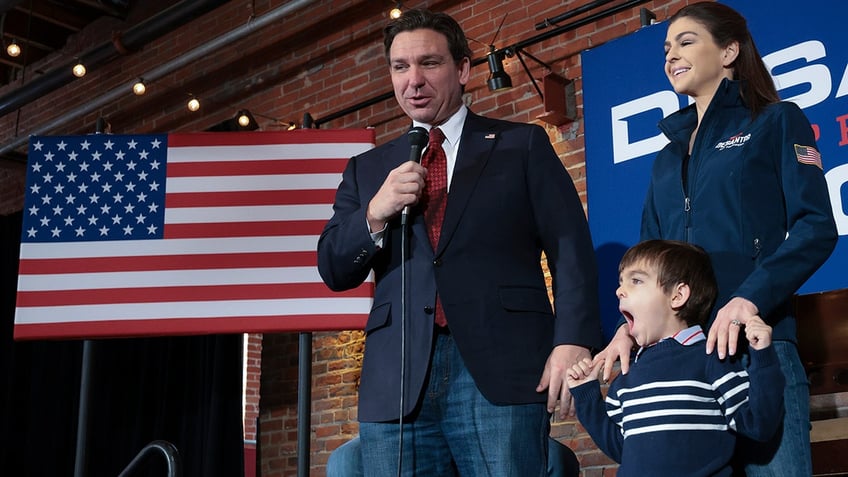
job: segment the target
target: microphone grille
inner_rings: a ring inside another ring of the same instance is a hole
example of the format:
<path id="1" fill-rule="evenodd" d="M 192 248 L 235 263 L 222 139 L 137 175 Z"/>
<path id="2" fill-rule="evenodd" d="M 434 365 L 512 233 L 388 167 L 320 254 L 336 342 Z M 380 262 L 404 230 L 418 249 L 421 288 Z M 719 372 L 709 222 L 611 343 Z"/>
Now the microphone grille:
<path id="1" fill-rule="evenodd" d="M 419 126 L 410 129 L 407 134 L 409 139 L 410 145 L 415 146 L 422 148 L 427 144 L 429 135 L 428 131 L 424 128 Z"/>

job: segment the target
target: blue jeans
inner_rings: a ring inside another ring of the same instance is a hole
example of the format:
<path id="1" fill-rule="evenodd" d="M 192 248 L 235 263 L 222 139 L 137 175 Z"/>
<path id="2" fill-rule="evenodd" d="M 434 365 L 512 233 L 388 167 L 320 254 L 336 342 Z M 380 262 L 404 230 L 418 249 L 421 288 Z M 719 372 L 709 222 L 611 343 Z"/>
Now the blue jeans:
<path id="1" fill-rule="evenodd" d="M 761 443 L 742 438 L 737 446 L 738 457 L 744 462 L 746 475 L 750 477 L 809 477 L 812 473 L 810 442 L 809 396 L 809 384 L 795 344 L 787 341 L 776 341 L 772 343 L 775 348 L 786 382 L 784 393 L 784 401 L 785 413 L 783 426 L 769 442 Z"/>
<path id="2" fill-rule="evenodd" d="M 507 477 L 511 476 L 542 477 L 546 475 L 546 470 L 549 428 L 549 416 L 543 403 L 516 405 L 495 405 L 486 400 L 479 391 L 464 364 L 451 335 L 439 334 L 436 339 L 426 391 L 415 414 L 404 419 L 402 476 L 449 476 L 458 473 L 464 477 Z M 399 427 L 397 423 L 372 423 L 364 422 L 360 424 L 361 448 L 365 475 L 381 476 L 398 475 L 398 447 Z"/>
<path id="3" fill-rule="evenodd" d="M 338 447 L 330 454 L 326 466 L 326 477 L 364 477 L 360 438 L 357 436 Z M 547 477 L 579 477 L 580 473 L 579 461 L 573 451 L 558 441 L 552 438 L 548 438 L 548 454 Z"/>

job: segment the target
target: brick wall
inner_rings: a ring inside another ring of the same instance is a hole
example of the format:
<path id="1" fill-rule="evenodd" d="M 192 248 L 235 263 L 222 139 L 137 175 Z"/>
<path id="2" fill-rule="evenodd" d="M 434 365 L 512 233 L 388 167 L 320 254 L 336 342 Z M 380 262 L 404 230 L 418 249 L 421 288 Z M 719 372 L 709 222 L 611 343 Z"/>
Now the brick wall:
<path id="1" fill-rule="evenodd" d="M 142 98 L 130 94 L 64 125 L 56 134 L 92 132 L 98 116 L 108 117 L 115 133 L 199 131 L 231 117 L 237 109 L 248 108 L 256 115 L 262 130 L 278 130 L 281 122 L 299 121 L 307 111 L 318 120 L 362 101 L 391 91 L 380 34 L 393 1 L 353 0 L 318 0 L 307 8 L 298 10 L 276 25 L 257 32 L 156 81 Z M 19 113 L 0 116 L 0 142 L 6 143 L 112 89 L 130 84 L 131 80 L 286 3 L 282 0 L 235 0 L 129 55 L 90 72 L 86 77 L 21 108 Z M 253 334 L 248 347 L 248 409 L 244 423 L 249 434 L 257 412 L 259 417 L 258 470 L 263 477 L 288 477 L 296 474 L 297 334 L 265 334 L 261 340 Z M 314 334 L 312 364 L 311 475 L 321 476 L 330 451 L 357 433 L 356 394 L 365 336 L 359 331 Z M 639 7 L 633 8 L 528 47 L 527 51 L 551 66 L 552 71 L 575 82 L 579 119 L 561 127 L 545 126 L 553 144 L 585 201 L 585 161 L 580 52 L 639 29 Z M 500 48 L 536 36 L 534 24 L 586 4 L 589 0 L 478 0 L 404 1 L 405 6 L 425 6 L 450 13 L 462 23 L 469 37 L 488 44 L 501 21 L 507 16 L 495 45 Z M 475 66 L 467 90 L 475 113 L 517 121 L 534 123 L 543 110 L 541 100 L 515 57 L 504 62 L 515 87 L 496 94 L 486 90 L 486 65 Z M 409 122 L 393 100 L 379 102 L 324 124 L 323 128 L 375 128 L 379 144 L 403 132 Z M 552 434 L 576 451 L 581 461 L 585 477 L 609 476 L 615 473 L 614 465 L 596 449 L 581 426 L 572 419 L 554 423 Z M 85 45 L 109 40 L 112 31 L 133 25 L 137 18 L 129 18 L 125 24 L 109 19 L 71 39 L 62 55 L 49 58 L 25 71 L 26 78 L 35 77 L 83 49 Z M 22 208 L 24 166 L 0 160 L 0 213 L 7 214 Z M 654 0 L 643 4 L 663 20 L 689 0 Z M 204 100 L 200 114 L 188 115 L 183 104 L 190 92 Z M 646 55 L 645 67 L 658 67 L 662 45 Z M 475 57 L 483 57 L 488 49 L 483 43 L 471 42 Z M 542 77 L 546 68 L 527 60 L 533 76 Z M 15 84 L 0 89 L 0 96 L 14 90 Z M 261 365 L 261 400 L 256 405 Z"/>
<path id="2" fill-rule="evenodd" d="M 638 7 L 526 48 L 529 52 L 552 67 L 552 71 L 575 81 L 580 119 L 558 128 L 540 123 L 534 119 L 544 112 L 540 99 L 516 58 L 507 59 L 504 66 L 513 79 L 514 88 L 500 93 L 488 92 L 485 81 L 488 72 L 484 65 L 475 67 L 466 91 L 473 99 L 472 109 L 477 113 L 521 122 L 536 122 L 545 126 L 556 150 L 585 201 L 585 163 L 582 114 L 580 52 L 636 30 L 640 27 Z M 356 389 L 364 337 L 361 332 L 316 333 L 314 337 L 311 475 L 323 475 L 323 468 L 330 451 L 356 434 Z M 282 89 L 285 102 L 289 99 L 286 93 L 305 89 L 290 106 L 295 112 L 300 104 L 302 111 L 321 112 L 325 100 L 311 96 L 317 86 L 324 96 L 329 87 L 333 105 L 348 105 L 391 90 L 378 36 L 372 38 L 371 26 L 363 25 L 362 37 L 370 38 L 342 64 L 349 70 L 339 84 L 335 66 L 320 81 L 293 80 Z M 265 477 L 293 476 L 296 468 L 294 439 L 296 378 L 290 368 L 274 366 L 263 360 L 261 432 L 261 474 Z M 589 2 L 526 1 L 430 2 L 431 8 L 449 12 L 464 26 L 468 37 L 488 43 L 503 18 L 508 15 L 495 46 L 511 44 L 535 35 L 534 23 Z M 583 477 L 614 476 L 616 465 L 598 450 L 580 424 L 574 418 L 552 424 L 552 435 L 573 449 L 581 460 Z M 379 144 L 401 133 L 409 125 L 394 101 L 390 99 L 330 123 L 330 127 L 375 127 Z M 266 336 L 263 356 L 296 353 L 296 337 Z M 654 2 L 644 4 L 662 20 L 687 2 Z M 531 61 L 526 61 L 535 77 L 541 77 L 545 69 Z M 475 57 L 485 56 L 486 47 L 471 41 Z M 270 393 L 281 397 L 272 404 L 265 400 Z M 343 24 L 327 24 L 328 28 L 343 28 Z M 656 56 L 661 57 L 661 45 L 657 45 Z M 658 64 L 653 60 L 646 57 L 646 64 Z M 348 36 L 343 29 L 339 36 Z M 278 385 L 274 392 L 272 381 Z"/>
<path id="3" fill-rule="evenodd" d="M 257 421 L 260 409 L 260 382 L 261 374 L 263 338 L 262 334 L 246 334 L 245 374 L 244 378 L 245 384 L 244 407 L 244 439 L 248 444 L 255 443 L 257 435 Z"/>

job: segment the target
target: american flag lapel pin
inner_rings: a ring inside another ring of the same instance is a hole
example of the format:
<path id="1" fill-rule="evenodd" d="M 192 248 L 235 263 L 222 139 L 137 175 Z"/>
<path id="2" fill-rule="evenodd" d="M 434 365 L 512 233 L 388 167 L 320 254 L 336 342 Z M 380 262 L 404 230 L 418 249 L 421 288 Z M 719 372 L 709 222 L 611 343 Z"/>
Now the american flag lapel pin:
<path id="1" fill-rule="evenodd" d="M 496 134 L 494 133 L 489 133 L 484 136 L 485 139 L 491 140 L 496 138 Z"/>

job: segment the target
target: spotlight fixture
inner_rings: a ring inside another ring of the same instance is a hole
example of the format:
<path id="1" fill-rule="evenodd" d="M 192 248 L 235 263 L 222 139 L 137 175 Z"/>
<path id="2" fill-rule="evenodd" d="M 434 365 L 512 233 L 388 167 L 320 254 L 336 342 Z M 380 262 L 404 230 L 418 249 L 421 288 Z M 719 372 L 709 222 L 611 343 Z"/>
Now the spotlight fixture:
<path id="1" fill-rule="evenodd" d="M 13 38 L 11 42 L 6 48 L 7 54 L 11 57 L 18 57 L 21 53 L 21 49 L 19 45 L 17 44 L 15 39 Z"/>
<path id="2" fill-rule="evenodd" d="M 389 13 L 389 17 L 392 19 L 397 19 L 401 17 L 403 13 L 402 8 L 402 2 L 398 1 L 395 7 L 391 9 Z"/>
<path id="3" fill-rule="evenodd" d="M 74 76 L 80 78 L 84 77 L 86 73 L 86 69 L 84 65 L 79 61 L 78 61 L 76 65 L 72 68 L 72 72 Z"/>
<path id="4" fill-rule="evenodd" d="M 492 92 L 507 89 L 512 87 L 512 82 L 510 76 L 505 72 L 503 64 L 504 53 L 496 51 L 494 46 L 490 46 L 490 50 L 487 56 L 488 64 L 490 73 L 487 80 L 488 89 Z"/>
<path id="5" fill-rule="evenodd" d="M 189 111 L 195 112 L 199 110 L 200 108 L 200 104 L 199 100 L 195 97 L 191 97 L 191 98 L 187 103 L 187 107 Z"/>
<path id="6" fill-rule="evenodd" d="M 132 86 L 133 93 L 137 96 L 140 96 L 146 93 L 146 86 L 143 79 L 139 78 L 137 82 Z"/>
<path id="7" fill-rule="evenodd" d="M 492 92 L 507 89 L 512 87 L 512 82 L 510 76 L 505 72 L 503 63 L 504 57 L 507 53 L 503 50 L 499 51 L 495 49 L 494 43 L 497 38 L 508 15 L 508 11 L 502 19 L 489 44 L 489 51 L 487 54 L 487 58 L 489 70 L 489 75 L 487 79 L 488 89 Z"/>
<path id="8" fill-rule="evenodd" d="M 642 27 L 650 26 L 655 23 L 657 19 L 656 15 L 652 11 L 644 7 L 640 9 L 640 23 Z"/>
<path id="9" fill-rule="evenodd" d="M 307 112 L 303 114 L 302 127 L 304 129 L 310 129 L 314 127 L 314 120 L 312 116 L 309 112 Z"/>
<path id="10" fill-rule="evenodd" d="M 96 120 L 96 128 L 95 132 L 98 134 L 111 134 L 111 125 L 107 119 L 101 116 Z"/>

